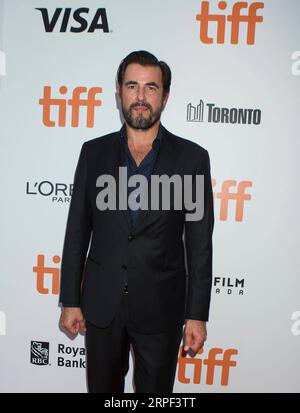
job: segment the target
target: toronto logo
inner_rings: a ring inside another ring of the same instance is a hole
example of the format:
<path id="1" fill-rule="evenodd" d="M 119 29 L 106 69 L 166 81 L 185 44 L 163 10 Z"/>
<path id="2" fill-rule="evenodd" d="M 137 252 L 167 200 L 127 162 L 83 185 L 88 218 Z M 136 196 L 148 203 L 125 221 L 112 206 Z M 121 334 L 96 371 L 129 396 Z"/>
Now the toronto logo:
<path id="1" fill-rule="evenodd" d="M 221 107 L 214 103 L 205 103 L 201 98 L 198 104 L 193 105 L 192 103 L 188 103 L 187 107 L 186 118 L 187 122 L 201 122 L 229 124 L 255 125 L 259 125 L 261 122 L 261 110 L 257 108 L 253 108 Z"/>

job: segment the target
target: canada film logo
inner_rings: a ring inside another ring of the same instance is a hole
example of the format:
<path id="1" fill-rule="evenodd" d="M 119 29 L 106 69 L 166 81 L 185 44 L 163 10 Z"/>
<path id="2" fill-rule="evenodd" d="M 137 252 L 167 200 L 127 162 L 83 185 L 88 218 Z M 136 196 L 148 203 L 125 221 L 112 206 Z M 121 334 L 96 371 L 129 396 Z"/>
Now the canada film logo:
<path id="1" fill-rule="evenodd" d="M 52 97 L 52 87 L 47 85 L 43 90 L 43 97 L 39 99 L 39 103 L 42 107 L 42 121 L 45 127 L 65 127 L 67 118 L 67 107 L 70 107 L 71 127 L 78 127 L 79 125 L 80 109 L 85 108 L 86 118 L 85 123 L 88 128 L 92 128 L 94 124 L 95 108 L 101 106 L 103 102 L 99 99 L 96 99 L 96 95 L 102 93 L 102 87 L 92 87 L 89 89 L 83 86 L 75 87 L 72 92 L 72 98 L 70 99 L 59 97 Z M 64 85 L 59 88 L 59 93 L 65 96 L 68 92 L 68 88 Z M 55 112 L 56 117 L 53 117 L 53 112 Z M 86 98 L 83 98 L 82 95 L 86 95 Z"/>
<path id="2" fill-rule="evenodd" d="M 238 354 L 238 350 L 232 348 L 224 350 L 221 348 L 212 348 L 209 350 L 206 358 L 201 357 L 204 352 L 204 348 L 200 349 L 194 357 L 187 356 L 182 345 L 179 350 L 178 363 L 178 381 L 184 384 L 200 384 L 204 374 L 205 376 L 205 383 L 208 385 L 216 384 L 217 377 L 220 378 L 220 384 L 223 386 L 227 386 L 229 382 L 230 369 L 237 366 L 237 362 L 231 358 Z M 187 369 L 189 373 L 191 373 L 191 369 L 186 367 L 190 365 L 193 370 L 191 375 L 187 375 Z M 218 372 L 216 374 L 216 367 L 218 368 Z"/>
<path id="3" fill-rule="evenodd" d="M 95 12 L 91 12 L 89 8 L 84 7 L 72 10 L 71 8 L 56 8 L 53 13 L 49 13 L 48 8 L 36 8 L 39 12 L 40 10 L 45 32 L 52 33 L 56 27 L 58 32 L 63 32 L 80 33 L 86 31 L 91 34 L 97 30 L 104 33 L 109 33 L 109 28 L 107 14 L 105 8 L 98 8 Z"/>
<path id="4" fill-rule="evenodd" d="M 47 180 L 32 182 L 26 182 L 26 195 L 35 196 L 40 196 L 51 199 L 52 202 L 61 203 L 68 203 L 70 202 L 73 190 L 73 184 L 57 183 L 52 182 Z"/>
<path id="5" fill-rule="evenodd" d="M 219 277 L 217 276 L 213 278 L 213 286 L 215 294 L 219 295 L 223 294 L 223 295 L 227 294 L 228 295 L 244 295 L 245 280 L 244 278 L 230 277 Z"/>
<path id="6" fill-rule="evenodd" d="M 247 45 L 253 45 L 255 41 L 256 25 L 263 22 L 263 16 L 257 15 L 257 11 L 264 8 L 264 2 L 255 2 L 251 3 L 243 1 L 234 3 L 230 13 L 227 7 L 227 2 L 223 1 L 202 1 L 200 13 L 196 15 L 196 19 L 200 24 L 200 31 L 199 33 L 200 41 L 205 44 L 212 44 L 215 40 L 217 44 L 224 44 L 227 37 L 227 31 L 230 30 L 230 44 L 238 44 L 240 41 L 240 28 L 242 22 L 246 25 L 246 41 Z M 211 14 L 210 9 L 210 4 L 214 7 L 218 7 L 218 13 Z M 216 28 L 214 34 L 208 33 L 211 27 Z"/>
<path id="7" fill-rule="evenodd" d="M 50 364 L 49 363 L 49 342 L 31 341 L 31 361 L 30 359 L 31 364 L 42 366 Z"/>
<path id="8" fill-rule="evenodd" d="M 219 107 L 214 103 L 208 103 L 204 104 L 204 102 L 201 98 L 198 104 L 194 106 L 191 102 L 187 106 L 187 115 L 186 117 L 188 122 L 202 122 L 206 121 L 209 123 L 235 124 L 252 125 L 259 125 L 261 122 L 261 109 L 239 108 L 235 108 Z"/>

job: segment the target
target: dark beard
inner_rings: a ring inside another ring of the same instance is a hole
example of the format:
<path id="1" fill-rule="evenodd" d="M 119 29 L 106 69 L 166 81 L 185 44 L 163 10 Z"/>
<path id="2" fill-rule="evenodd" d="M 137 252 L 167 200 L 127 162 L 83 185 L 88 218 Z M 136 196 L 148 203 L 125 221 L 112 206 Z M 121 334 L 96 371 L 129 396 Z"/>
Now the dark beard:
<path id="1" fill-rule="evenodd" d="M 127 111 L 122 104 L 122 112 L 125 120 L 133 129 L 146 130 L 150 129 L 160 118 L 163 110 L 163 103 L 157 111 L 153 111 L 151 106 L 149 104 L 142 102 L 144 103 L 135 102 L 130 106 Z M 150 117 L 145 118 L 142 111 L 137 117 L 133 117 L 133 108 L 137 106 L 143 106 L 147 108 L 150 113 Z"/>

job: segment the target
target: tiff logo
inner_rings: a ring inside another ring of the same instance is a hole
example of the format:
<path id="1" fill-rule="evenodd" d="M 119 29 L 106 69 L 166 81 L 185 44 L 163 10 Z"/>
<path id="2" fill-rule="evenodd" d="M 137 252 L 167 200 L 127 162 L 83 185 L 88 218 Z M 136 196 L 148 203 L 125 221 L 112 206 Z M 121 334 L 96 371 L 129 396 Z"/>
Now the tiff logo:
<path id="1" fill-rule="evenodd" d="M 294 51 L 291 57 L 295 62 L 292 64 L 291 71 L 294 76 L 299 76 L 300 74 L 300 51 Z"/>
<path id="2" fill-rule="evenodd" d="M 5 336 L 6 334 L 6 314 L 2 311 L 0 311 L 0 335 L 1 335 Z"/>
<path id="3" fill-rule="evenodd" d="M 102 105 L 102 101 L 95 99 L 96 95 L 103 92 L 101 87 L 93 87 L 89 89 L 81 86 L 74 88 L 72 95 L 72 99 L 56 98 L 52 98 L 51 93 L 51 86 L 45 86 L 43 96 L 39 101 L 39 103 L 43 109 L 42 120 L 44 125 L 48 127 L 52 127 L 56 126 L 56 122 L 51 119 L 51 108 L 55 108 L 58 109 L 58 127 L 66 127 L 66 119 L 67 105 L 71 107 L 71 127 L 78 127 L 79 123 L 79 113 L 81 107 L 86 107 L 86 125 L 89 129 L 94 126 L 94 117 L 95 107 Z M 59 89 L 60 95 L 66 95 L 69 89 L 65 86 L 61 86 Z M 82 98 L 81 95 L 87 93 L 87 98 Z"/>
<path id="4" fill-rule="evenodd" d="M 292 324 L 291 331 L 294 336 L 299 336 L 300 334 L 300 311 L 296 311 L 292 313 L 291 319 L 294 320 L 296 321 Z"/>
<path id="5" fill-rule="evenodd" d="M 235 221 L 239 222 L 243 221 L 244 205 L 245 201 L 249 201 L 252 199 L 251 194 L 245 193 L 246 189 L 252 187 L 252 181 L 240 181 L 238 184 L 236 180 L 227 180 L 223 182 L 221 191 L 214 194 L 214 201 L 216 198 L 220 200 L 220 212 L 219 219 L 222 221 L 227 221 L 228 217 L 229 201 L 233 201 L 235 206 Z M 216 185 L 216 180 L 212 178 L 212 187 L 214 188 Z M 236 189 L 232 192 L 230 192 L 231 187 L 232 188 Z"/>
<path id="6" fill-rule="evenodd" d="M 86 16 L 89 14 L 90 9 L 85 7 L 74 10 L 72 16 L 75 23 L 75 27 L 72 23 L 69 30 L 72 33 L 80 33 L 88 29 L 87 32 L 90 33 L 96 30 L 101 30 L 105 33 L 109 32 L 108 20 L 105 8 L 99 8 L 93 16 L 89 24 L 88 20 Z M 59 32 L 65 32 L 68 30 L 69 22 L 72 10 L 71 8 L 65 8 L 63 12 L 63 8 L 57 8 L 50 19 L 49 14 L 47 8 L 35 8 L 40 11 L 42 16 L 44 27 L 46 32 L 52 32 L 57 25 L 58 19 L 62 16 L 60 29 Z"/>
<path id="7" fill-rule="evenodd" d="M 201 380 L 203 365 L 207 366 L 206 371 L 206 384 L 211 385 L 214 383 L 215 373 L 215 367 L 221 367 L 221 386 L 227 386 L 229 381 L 229 373 L 231 367 L 236 367 L 237 361 L 231 360 L 231 356 L 239 354 L 236 349 L 228 349 L 224 351 L 222 348 L 212 348 L 209 350 L 207 358 L 203 359 L 196 356 L 203 354 L 204 350 L 200 349 L 194 357 L 187 357 L 182 345 L 181 346 L 178 359 L 178 381 L 185 384 L 190 384 L 191 378 L 186 377 L 186 366 L 189 365 L 193 366 L 193 373 L 192 384 L 200 384 Z"/>
<path id="8" fill-rule="evenodd" d="M 36 273 L 36 287 L 37 291 L 41 294 L 49 294 L 49 288 L 45 287 L 45 282 L 46 274 L 50 275 L 51 293 L 57 295 L 59 293 L 60 270 L 61 269 L 49 266 L 45 266 L 45 255 L 38 255 L 37 261 L 37 265 L 33 267 L 33 272 Z M 52 259 L 55 264 L 60 263 L 61 259 L 58 255 L 54 255 Z"/>
<path id="9" fill-rule="evenodd" d="M 5 76 L 6 74 L 6 57 L 5 53 L 1 50 L 0 51 L 0 74 L 1 76 Z"/>
<path id="10" fill-rule="evenodd" d="M 210 1 L 201 1 L 201 13 L 196 15 L 196 20 L 200 22 L 200 42 L 207 44 L 212 44 L 214 41 L 214 37 L 209 36 L 208 30 L 211 22 L 216 23 L 217 28 L 216 33 L 216 40 L 218 44 L 224 44 L 225 42 L 226 25 L 229 21 L 231 31 L 230 44 L 239 44 L 239 39 L 240 23 L 247 23 L 247 44 L 252 46 L 255 42 L 255 36 L 256 24 L 263 22 L 263 17 L 257 15 L 257 10 L 264 8 L 264 2 L 254 2 L 249 5 L 249 3 L 243 1 L 234 3 L 232 9 L 232 13 L 227 15 L 224 13 L 227 8 L 227 3 L 224 1 L 219 1 L 217 6 L 219 10 L 223 12 L 222 14 L 210 14 Z M 245 9 L 245 13 L 241 14 L 242 9 Z"/>

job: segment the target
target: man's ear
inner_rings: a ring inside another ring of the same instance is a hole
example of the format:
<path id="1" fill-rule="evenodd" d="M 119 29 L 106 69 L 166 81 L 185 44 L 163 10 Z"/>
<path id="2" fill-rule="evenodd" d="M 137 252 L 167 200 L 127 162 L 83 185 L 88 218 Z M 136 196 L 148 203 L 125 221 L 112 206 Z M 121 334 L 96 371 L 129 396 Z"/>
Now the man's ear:
<path id="1" fill-rule="evenodd" d="M 119 103 L 121 100 L 121 86 L 117 83 L 116 88 L 116 92 Z"/>
<path id="2" fill-rule="evenodd" d="M 166 105 L 170 94 L 169 92 L 165 94 L 163 98 L 163 107 L 164 109 Z"/>

